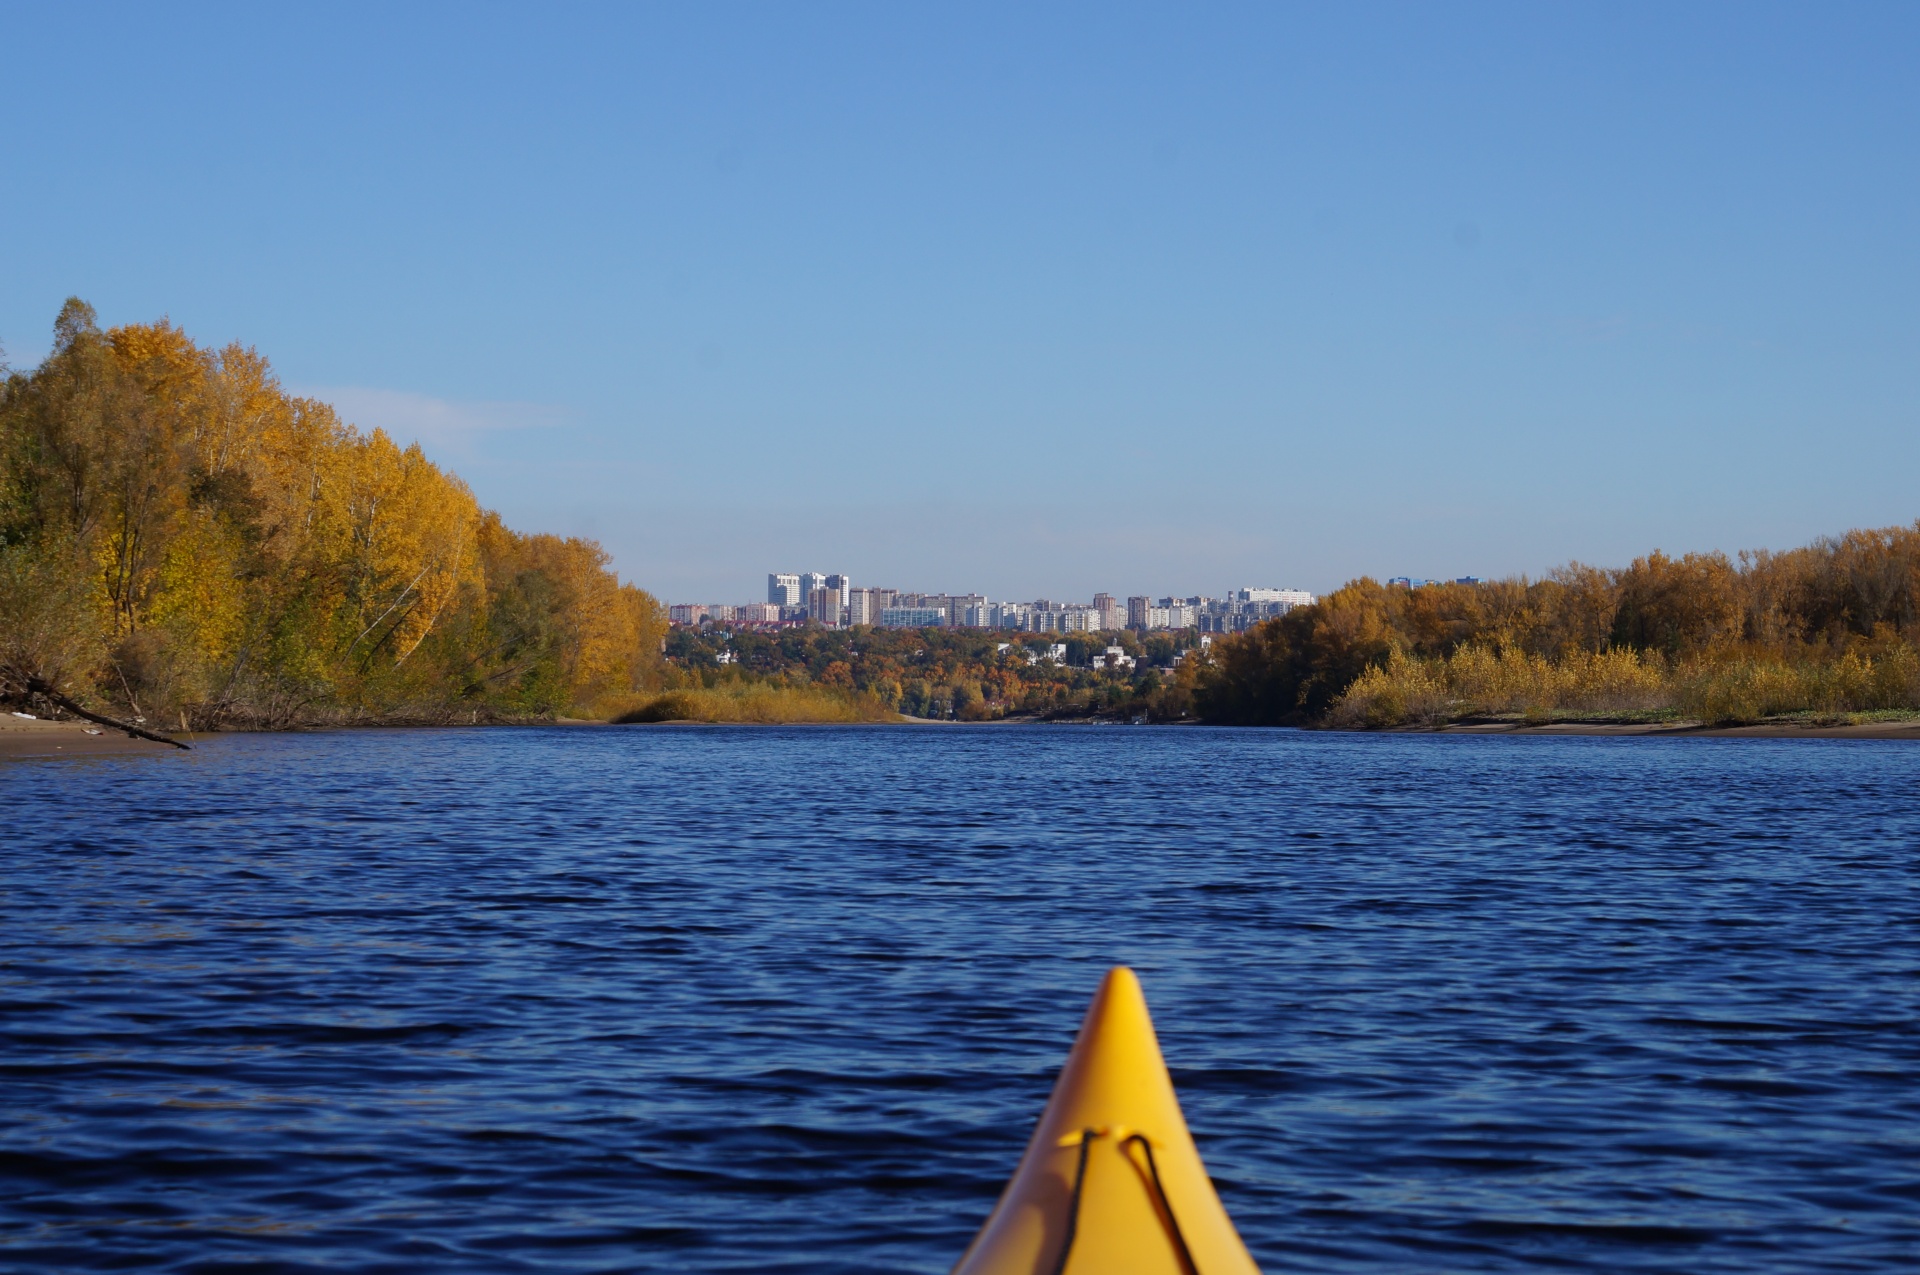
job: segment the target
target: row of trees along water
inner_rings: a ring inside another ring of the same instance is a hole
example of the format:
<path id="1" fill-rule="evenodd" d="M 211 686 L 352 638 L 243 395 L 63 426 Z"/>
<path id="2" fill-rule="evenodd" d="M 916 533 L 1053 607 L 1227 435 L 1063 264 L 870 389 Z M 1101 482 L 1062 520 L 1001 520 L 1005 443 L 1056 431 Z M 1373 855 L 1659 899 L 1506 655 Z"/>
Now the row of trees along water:
<path id="1" fill-rule="evenodd" d="M 327 404 L 287 394 L 252 348 L 203 349 L 167 322 L 99 330 L 91 307 L 72 299 L 58 315 L 53 353 L 35 370 L 7 373 L 0 401 L 0 694 L 15 700 L 67 700 L 193 729 L 370 720 L 488 720 L 614 709 L 657 683 L 665 616 L 653 598 L 610 573 L 607 556 L 594 542 L 513 532 L 415 447 L 344 425 Z"/>
<path id="2" fill-rule="evenodd" d="M 994 720 L 1012 715 L 1051 718 L 1147 716 L 1160 721 L 1191 716 L 1191 684 L 1198 667 L 1173 663 L 1196 640 L 1193 634 L 1020 634 L 974 629 L 825 629 L 814 626 L 771 633 L 676 629 L 666 644 L 674 690 L 634 712 L 633 720 L 661 720 L 677 717 L 734 720 L 782 720 L 783 712 L 819 714 L 826 700 L 838 699 L 832 720 L 878 720 L 895 716 L 971 721 Z M 1109 648 L 1116 648 L 1133 662 L 1106 664 Z"/>
<path id="3" fill-rule="evenodd" d="M 1850 532 L 1794 551 L 1691 554 L 1676 559 L 1656 552 L 1617 570 L 1571 564 L 1539 579 L 1402 588 L 1359 579 L 1306 607 L 1217 645 L 1195 695 L 1198 712 L 1214 722 L 1389 726 L 1500 717 L 1681 717 L 1712 722 L 1746 722 L 1787 715 L 1908 714 L 1920 707 L 1920 526 Z"/>

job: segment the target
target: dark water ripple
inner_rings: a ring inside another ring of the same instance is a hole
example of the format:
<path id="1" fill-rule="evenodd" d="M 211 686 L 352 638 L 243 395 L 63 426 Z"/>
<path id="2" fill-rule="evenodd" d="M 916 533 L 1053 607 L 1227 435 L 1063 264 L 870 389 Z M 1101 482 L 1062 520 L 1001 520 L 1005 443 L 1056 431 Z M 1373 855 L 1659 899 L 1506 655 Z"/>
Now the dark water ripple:
<path id="1" fill-rule="evenodd" d="M 1093 728 L 709 730 L 643 728 L 222 738 L 189 756 L 0 768 L 0 1267 L 17 1271 L 944 1271 L 1007 1177 L 1101 971 L 1118 960 L 1141 970 L 1195 1132 L 1247 1241 L 1268 1271 L 1896 1271 L 1920 1270 L 1920 748 L 1885 743 L 1342 736 Z"/>

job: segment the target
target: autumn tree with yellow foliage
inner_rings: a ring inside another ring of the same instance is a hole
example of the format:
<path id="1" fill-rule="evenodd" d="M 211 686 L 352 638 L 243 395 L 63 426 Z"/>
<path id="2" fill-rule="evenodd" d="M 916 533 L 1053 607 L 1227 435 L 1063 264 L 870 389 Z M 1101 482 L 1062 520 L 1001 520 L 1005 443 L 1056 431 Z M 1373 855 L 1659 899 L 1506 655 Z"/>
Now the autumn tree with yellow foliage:
<path id="1" fill-rule="evenodd" d="M 410 446 L 343 424 L 327 404 L 286 394 L 255 350 L 201 348 L 167 321 L 100 331 L 90 307 L 71 299 L 55 323 L 55 349 L 38 369 L 7 374 L 0 396 L 0 694 L 17 699 L 48 690 L 157 721 L 207 728 L 357 721 L 520 719 L 592 711 L 655 685 L 665 618 L 655 599 L 612 574 L 605 551 L 591 541 L 515 533 L 478 505 L 466 485 Z"/>

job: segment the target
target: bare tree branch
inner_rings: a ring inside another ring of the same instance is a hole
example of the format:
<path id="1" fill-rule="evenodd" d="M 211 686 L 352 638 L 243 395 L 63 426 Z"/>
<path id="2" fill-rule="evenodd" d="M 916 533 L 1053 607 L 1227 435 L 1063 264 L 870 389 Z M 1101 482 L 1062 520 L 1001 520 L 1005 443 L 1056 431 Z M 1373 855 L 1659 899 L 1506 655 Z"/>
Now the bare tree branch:
<path id="1" fill-rule="evenodd" d="M 183 750 L 191 750 L 191 746 L 179 740 L 144 730 L 137 726 L 87 710 L 56 690 L 41 678 L 29 675 L 24 680 L 26 689 L 31 693 L 45 698 L 63 709 L 89 721 L 126 732 L 130 736 L 170 745 Z"/>

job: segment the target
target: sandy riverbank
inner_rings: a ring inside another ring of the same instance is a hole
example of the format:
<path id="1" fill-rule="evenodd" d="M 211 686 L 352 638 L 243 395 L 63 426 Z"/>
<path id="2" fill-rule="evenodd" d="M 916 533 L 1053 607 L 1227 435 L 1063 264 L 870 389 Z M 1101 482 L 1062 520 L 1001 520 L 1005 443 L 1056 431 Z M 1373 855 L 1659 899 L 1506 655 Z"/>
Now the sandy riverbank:
<path id="1" fill-rule="evenodd" d="M 1735 726 L 1710 726 L 1697 722 L 1625 723 L 1480 723 L 1447 725 L 1436 728 L 1437 733 L 1609 736 L 1636 736 L 1762 738 L 1814 738 L 1920 740 L 1920 721 L 1904 720 L 1823 725 L 1787 722 L 1763 723 Z"/>
<path id="2" fill-rule="evenodd" d="M 0 759 L 33 758 L 147 753 L 157 755 L 176 754 L 180 751 L 165 744 L 129 737 L 121 732 L 79 721 L 54 721 L 16 717 L 10 712 L 0 712 Z"/>

